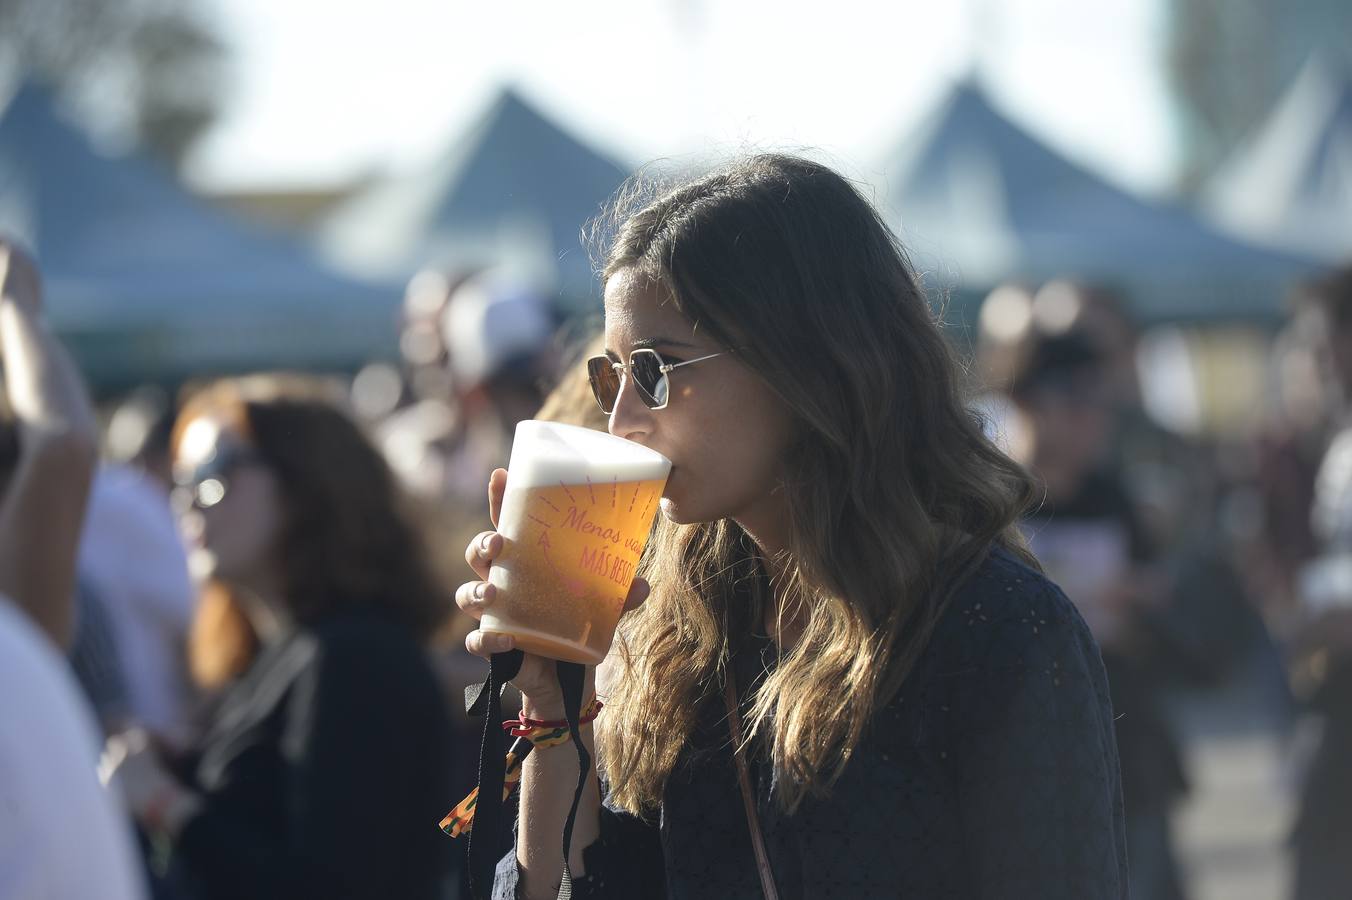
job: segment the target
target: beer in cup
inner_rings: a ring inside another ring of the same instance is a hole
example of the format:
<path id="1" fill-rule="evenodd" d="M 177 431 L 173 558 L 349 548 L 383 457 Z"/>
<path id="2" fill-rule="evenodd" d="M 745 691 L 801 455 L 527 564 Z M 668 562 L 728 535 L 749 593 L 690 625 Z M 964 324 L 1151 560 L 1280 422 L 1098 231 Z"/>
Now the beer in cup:
<path id="1" fill-rule="evenodd" d="M 512 634 L 519 649 L 551 658 L 586 664 L 599 664 L 608 650 L 658 506 L 671 464 L 664 456 L 641 445 L 601 432 L 564 424 L 530 420 L 517 425 L 509 465 L 509 477 L 497 528 L 504 539 L 504 548 L 492 564 L 488 581 L 496 587 L 496 598 L 479 623 L 483 632 Z"/>

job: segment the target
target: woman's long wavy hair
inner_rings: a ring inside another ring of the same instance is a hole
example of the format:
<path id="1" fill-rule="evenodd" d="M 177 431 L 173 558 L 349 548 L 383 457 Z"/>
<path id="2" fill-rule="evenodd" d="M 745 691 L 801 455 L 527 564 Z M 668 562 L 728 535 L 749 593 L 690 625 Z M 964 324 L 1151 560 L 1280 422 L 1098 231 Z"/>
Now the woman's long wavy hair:
<path id="1" fill-rule="evenodd" d="M 783 574 L 773 587 L 748 535 L 732 520 L 684 526 L 660 521 L 642 567 L 653 588 L 647 603 L 622 623 L 607 712 L 599 721 L 599 758 L 615 803 L 637 814 L 652 814 L 695 723 L 697 705 L 718 700 L 728 660 L 740 636 L 759 628 L 767 608 L 802 631 L 755 695 L 747 741 L 758 735 L 769 749 L 784 810 L 826 794 L 844 770 L 875 712 L 896 694 L 924 648 L 953 591 L 997 543 L 1032 561 L 1015 524 L 1034 497 L 1029 476 L 989 442 L 967 404 L 961 370 L 896 238 L 852 183 L 820 164 L 784 155 L 757 155 L 645 201 L 651 194 L 633 183 L 622 191 L 611 215 L 603 278 L 629 270 L 663 283 L 688 321 L 729 349 L 777 395 L 797 423 L 798 435 L 782 469 L 790 541 L 773 568 Z"/>
<path id="2" fill-rule="evenodd" d="M 294 620 L 307 624 L 342 609 L 375 608 L 404 623 L 425 640 L 451 613 L 450 599 L 433 576 L 422 537 L 387 463 L 334 395 L 319 381 L 301 376 L 256 376 L 216 382 L 187 401 L 176 423 L 172 443 L 175 454 L 188 425 L 199 417 L 212 417 L 231 425 L 250 443 L 276 477 L 282 495 L 284 522 L 277 549 L 286 603 Z"/>

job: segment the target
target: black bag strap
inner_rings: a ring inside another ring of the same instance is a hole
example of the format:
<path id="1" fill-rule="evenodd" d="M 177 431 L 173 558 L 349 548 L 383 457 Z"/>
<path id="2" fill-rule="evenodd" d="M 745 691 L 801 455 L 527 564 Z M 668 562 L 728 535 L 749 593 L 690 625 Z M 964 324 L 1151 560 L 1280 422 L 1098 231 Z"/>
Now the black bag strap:
<path id="1" fill-rule="evenodd" d="M 492 655 L 489 662 L 489 674 L 484 683 L 465 689 L 467 714 L 484 716 L 479 763 L 478 792 L 468 850 L 470 887 L 474 898 L 491 898 L 495 870 L 503 849 L 508 844 L 502 797 L 505 774 L 505 739 L 501 731 L 501 694 L 507 683 L 519 673 L 524 657 L 520 650 Z M 585 672 L 583 664 L 557 661 L 556 672 L 562 694 L 570 736 L 578 754 L 579 768 L 578 780 L 562 837 L 563 873 L 558 900 L 572 900 L 572 880 L 569 859 L 576 816 L 591 767 L 591 757 L 581 739 L 580 721 Z M 524 753 L 529 753 L 533 746 L 522 740 Z"/>
<path id="2" fill-rule="evenodd" d="M 572 879 L 569 861 L 573 831 L 578 808 L 585 789 L 591 763 L 590 755 L 581 739 L 579 722 L 585 676 L 585 666 L 577 663 L 558 661 L 556 667 L 557 675 L 564 701 L 565 714 L 572 742 L 577 750 L 579 773 L 573 799 L 563 831 L 563 875 L 558 900 L 572 900 Z"/>
<path id="3" fill-rule="evenodd" d="M 478 797 L 474 813 L 474 827 L 470 833 L 468 853 L 470 886 L 474 897 L 491 897 L 494 872 L 505 840 L 502 794 L 505 777 L 505 757 L 501 727 L 501 694 L 507 683 L 519 673 L 525 655 L 519 649 L 490 656 L 488 677 L 483 684 L 466 690 L 467 713 L 484 717 L 478 771 Z"/>

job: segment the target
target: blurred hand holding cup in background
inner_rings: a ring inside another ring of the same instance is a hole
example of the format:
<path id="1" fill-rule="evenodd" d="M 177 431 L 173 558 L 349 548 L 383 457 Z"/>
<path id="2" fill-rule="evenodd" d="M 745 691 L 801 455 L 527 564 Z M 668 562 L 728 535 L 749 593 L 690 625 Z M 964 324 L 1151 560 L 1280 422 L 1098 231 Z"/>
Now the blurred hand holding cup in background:
<path id="1" fill-rule="evenodd" d="M 593 430 L 555 423 L 530 420 L 518 424 L 509 463 L 509 477 L 497 528 L 504 541 L 502 552 L 494 559 L 488 580 L 495 588 L 494 602 L 479 622 L 482 632 L 513 635 L 516 648 L 550 658 L 595 665 L 607 653 L 651 528 L 672 463 L 662 455 L 636 443 Z"/>

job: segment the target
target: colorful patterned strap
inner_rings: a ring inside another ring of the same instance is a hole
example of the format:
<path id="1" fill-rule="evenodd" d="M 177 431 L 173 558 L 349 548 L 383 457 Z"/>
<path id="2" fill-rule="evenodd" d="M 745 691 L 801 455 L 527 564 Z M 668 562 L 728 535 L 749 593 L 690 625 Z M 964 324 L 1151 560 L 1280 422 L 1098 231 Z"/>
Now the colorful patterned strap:
<path id="1" fill-rule="evenodd" d="M 446 815 L 440 823 L 441 830 L 450 837 L 458 837 L 471 831 L 478 797 L 477 787 Z M 508 800 L 521 778 L 522 766 L 525 758 L 533 747 L 530 742 L 524 739 L 518 739 L 507 754 L 502 799 L 504 803 Z"/>

